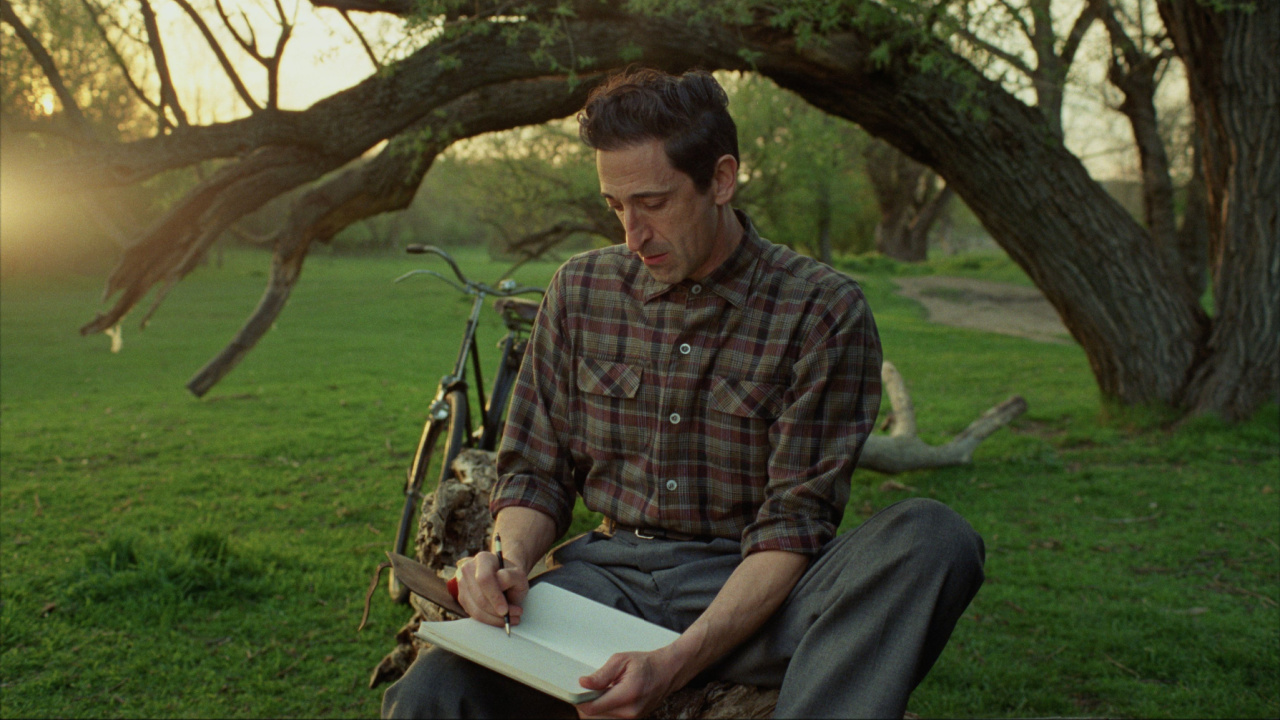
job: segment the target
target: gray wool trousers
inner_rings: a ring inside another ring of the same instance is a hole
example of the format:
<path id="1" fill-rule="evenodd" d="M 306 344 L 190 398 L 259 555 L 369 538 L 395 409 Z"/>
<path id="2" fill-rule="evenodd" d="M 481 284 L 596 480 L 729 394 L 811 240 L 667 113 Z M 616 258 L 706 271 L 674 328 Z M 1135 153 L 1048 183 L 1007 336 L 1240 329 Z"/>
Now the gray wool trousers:
<path id="1" fill-rule="evenodd" d="M 956 623 L 983 581 L 984 546 L 981 538 L 963 518 L 939 501 L 913 498 L 885 508 L 858 527 L 832 540 L 816 557 L 783 604 L 758 632 L 694 681 L 721 680 L 780 688 L 774 717 L 902 717 L 911 693 L 935 663 Z M 731 540 L 692 541 L 646 540 L 626 532 L 610 537 L 594 532 L 557 550 L 555 558 L 561 565 L 537 578 L 680 632 L 689 626 L 710 603 L 741 560 L 739 543 Z M 421 653 L 403 677 L 384 692 L 382 717 L 446 718 L 577 717 L 572 706 L 435 647 Z"/>

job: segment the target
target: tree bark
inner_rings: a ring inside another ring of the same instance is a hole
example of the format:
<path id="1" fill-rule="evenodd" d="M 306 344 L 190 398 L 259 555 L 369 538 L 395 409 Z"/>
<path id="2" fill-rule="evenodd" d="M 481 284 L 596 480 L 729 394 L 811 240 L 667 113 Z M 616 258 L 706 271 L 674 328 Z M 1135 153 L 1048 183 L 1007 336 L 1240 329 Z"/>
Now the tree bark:
<path id="1" fill-rule="evenodd" d="M 1249 416 L 1261 402 L 1280 400 L 1280 128 L 1280 3 L 1259 2 L 1249 11 L 1241 9 L 1213 10 L 1192 0 L 1161 0 L 1158 7 L 1186 67 L 1204 163 L 1204 177 L 1209 210 L 1209 249 L 1216 320 L 1191 374 L 1185 405 L 1195 412 L 1214 412 L 1232 420 Z"/>
<path id="2" fill-rule="evenodd" d="M 1186 197 L 1184 212 L 1177 236 L 1177 246 L 1187 286 L 1196 297 L 1203 296 L 1208 283 L 1209 212 L 1200 137 L 1197 133 L 1192 135 L 1192 176 L 1185 189 Z"/>
<path id="3" fill-rule="evenodd" d="M 1111 55 L 1108 76 L 1111 83 L 1125 95 L 1118 109 L 1129 119 L 1138 153 L 1142 177 L 1142 194 L 1145 225 L 1172 278 L 1183 281 L 1186 273 L 1179 250 L 1173 186 L 1166 149 L 1159 132 L 1155 96 L 1158 84 L 1157 77 L 1166 60 L 1166 52 L 1147 53 L 1143 51 L 1120 23 L 1112 6 L 1102 0 L 1092 0 L 1110 37 Z M 1184 290 L 1199 298 L 1189 284 Z"/>

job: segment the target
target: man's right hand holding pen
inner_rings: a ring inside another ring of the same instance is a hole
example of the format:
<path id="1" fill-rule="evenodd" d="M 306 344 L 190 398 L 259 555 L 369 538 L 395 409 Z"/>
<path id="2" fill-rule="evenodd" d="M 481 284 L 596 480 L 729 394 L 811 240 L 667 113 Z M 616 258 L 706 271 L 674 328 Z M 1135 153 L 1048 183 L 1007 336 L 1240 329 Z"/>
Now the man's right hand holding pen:
<path id="1" fill-rule="evenodd" d="M 546 552 L 554 539 L 554 521 L 540 512 L 525 508 L 511 507 L 501 511 L 495 521 L 495 534 L 502 537 L 503 560 L 501 567 L 496 553 L 487 551 L 479 553 L 458 567 L 458 601 L 473 619 L 502 628 L 509 612 L 511 626 L 518 626 L 522 612 L 521 605 L 529 589 L 528 572 Z"/>

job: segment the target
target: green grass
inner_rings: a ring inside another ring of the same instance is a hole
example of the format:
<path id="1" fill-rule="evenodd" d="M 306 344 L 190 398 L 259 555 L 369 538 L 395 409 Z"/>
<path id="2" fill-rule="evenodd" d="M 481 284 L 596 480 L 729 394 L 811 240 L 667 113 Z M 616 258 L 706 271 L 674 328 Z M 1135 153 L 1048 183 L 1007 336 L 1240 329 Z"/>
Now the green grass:
<path id="1" fill-rule="evenodd" d="M 368 629 L 356 633 L 365 589 L 395 527 L 402 480 L 437 379 L 452 362 L 468 304 L 436 281 L 389 282 L 423 259 L 313 257 L 277 326 L 233 373 L 200 402 L 187 395 L 183 383 L 231 337 L 255 303 L 265 281 L 266 255 L 236 251 L 222 269 L 203 268 L 178 286 L 144 333 L 126 324 L 123 352 L 112 355 L 106 337 L 80 338 L 74 332 L 97 308 L 100 278 L 7 278 L 0 289 L 0 708 L 2 716 L 374 716 L 382 694 L 365 683 L 408 614 L 378 589 Z M 939 498 L 965 515 L 987 540 L 987 581 L 934 670 L 912 698 L 910 709 L 926 717 L 991 716 L 1275 717 L 1280 714 L 1276 677 L 1280 667 L 1280 472 L 1280 417 L 1273 406 L 1239 427 L 1198 419 L 1171 431 L 1121 414 L 1106 419 L 1080 349 L 928 325 L 918 305 L 892 295 L 894 268 L 854 267 L 875 309 L 886 351 L 908 380 L 923 437 L 939 443 L 1012 393 L 1028 398 L 1030 412 L 983 444 L 972 466 L 897 476 L 907 490 L 880 489 L 885 476 L 856 473 L 845 528 L 881 507 L 912 494 Z M 463 268 L 490 279 L 502 270 L 481 252 L 458 252 Z M 548 264 L 524 268 L 517 279 L 544 284 L 554 268 Z M 966 271 L 1003 280 L 1011 272 L 986 260 Z M 502 328 L 489 312 L 480 347 L 491 349 Z M 961 272 L 938 264 L 927 272 Z"/>

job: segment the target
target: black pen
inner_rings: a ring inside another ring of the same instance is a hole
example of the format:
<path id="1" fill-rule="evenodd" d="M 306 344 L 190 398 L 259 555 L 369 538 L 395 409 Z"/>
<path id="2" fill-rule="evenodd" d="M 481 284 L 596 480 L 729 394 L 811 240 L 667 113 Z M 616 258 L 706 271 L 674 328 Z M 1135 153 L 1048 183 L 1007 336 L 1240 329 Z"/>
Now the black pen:
<path id="1" fill-rule="evenodd" d="M 504 566 L 500 536 L 495 533 L 494 542 L 494 552 L 496 553 L 498 561 L 498 569 L 502 570 Z M 509 608 L 504 617 L 505 628 L 507 636 L 511 635 L 510 626 L 510 619 Z"/>

